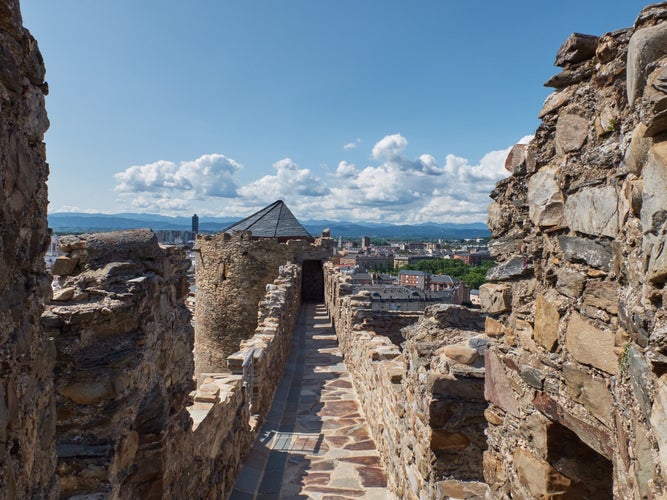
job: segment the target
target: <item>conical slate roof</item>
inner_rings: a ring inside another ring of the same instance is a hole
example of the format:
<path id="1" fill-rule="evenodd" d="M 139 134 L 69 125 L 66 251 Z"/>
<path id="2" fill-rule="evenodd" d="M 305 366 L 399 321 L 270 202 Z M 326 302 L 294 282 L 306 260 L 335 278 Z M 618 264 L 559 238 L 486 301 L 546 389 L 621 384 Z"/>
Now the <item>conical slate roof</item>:
<path id="1" fill-rule="evenodd" d="M 279 200 L 223 230 L 223 232 L 228 233 L 239 230 L 247 230 L 252 232 L 253 237 L 260 238 L 313 238 L 296 218 L 282 200 Z"/>

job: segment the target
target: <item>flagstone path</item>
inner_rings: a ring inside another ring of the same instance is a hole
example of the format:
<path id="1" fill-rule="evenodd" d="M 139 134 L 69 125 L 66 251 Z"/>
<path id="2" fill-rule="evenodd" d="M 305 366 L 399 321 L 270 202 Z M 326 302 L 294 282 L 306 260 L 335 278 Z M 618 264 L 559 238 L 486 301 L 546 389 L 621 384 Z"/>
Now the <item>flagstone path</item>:
<path id="1" fill-rule="evenodd" d="M 387 500 L 396 498 L 386 488 L 386 476 L 373 440 L 361 410 L 348 372 L 344 364 L 335 334 L 323 304 L 304 304 L 301 309 L 284 375 L 279 385 L 271 408 L 248 458 L 240 471 L 230 498 L 231 500 L 264 499 L 288 500 L 293 499 L 339 500 L 361 498 L 373 500 Z"/>

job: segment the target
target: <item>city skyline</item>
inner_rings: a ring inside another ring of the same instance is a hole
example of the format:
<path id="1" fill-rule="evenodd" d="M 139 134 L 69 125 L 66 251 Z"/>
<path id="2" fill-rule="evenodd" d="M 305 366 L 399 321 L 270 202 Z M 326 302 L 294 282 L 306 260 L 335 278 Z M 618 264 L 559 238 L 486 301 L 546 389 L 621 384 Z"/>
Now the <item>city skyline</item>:
<path id="1" fill-rule="evenodd" d="M 50 165 L 50 210 L 112 213 L 132 211 L 170 215 L 243 216 L 282 198 L 299 218 L 399 223 L 442 222 L 485 222 L 490 189 L 507 173 L 502 166 L 512 144 L 528 138 L 538 125 L 537 114 L 550 91 L 541 84 L 558 71 L 552 64 L 558 48 L 571 32 L 595 34 L 631 26 L 644 2 L 596 1 L 538 5 L 524 1 L 473 9 L 462 2 L 336 2 L 199 2 L 197 8 L 177 2 L 118 2 L 89 4 L 66 0 L 58 3 L 37 0 L 22 3 L 24 21 L 38 41 L 45 60 L 50 91 L 46 104 L 52 126 L 45 138 Z"/>

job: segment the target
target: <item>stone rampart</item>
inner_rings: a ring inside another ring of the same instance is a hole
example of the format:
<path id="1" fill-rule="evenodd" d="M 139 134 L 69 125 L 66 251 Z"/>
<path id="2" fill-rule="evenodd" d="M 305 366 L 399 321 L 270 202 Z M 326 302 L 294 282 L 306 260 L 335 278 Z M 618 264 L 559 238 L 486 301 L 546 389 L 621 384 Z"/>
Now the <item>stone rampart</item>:
<path id="1" fill-rule="evenodd" d="M 238 351 L 242 341 L 248 339 L 254 334 L 258 324 L 257 307 L 265 292 L 265 286 L 278 277 L 280 266 L 287 262 L 303 265 L 305 261 L 321 262 L 331 256 L 333 241 L 329 238 L 321 238 L 312 243 L 305 240 L 289 240 L 285 242 L 267 238 L 254 239 L 250 231 L 237 231 L 232 234 L 200 235 L 196 243 L 196 309 L 195 320 L 196 340 L 195 359 L 197 373 L 226 371 L 227 367 L 227 357 Z"/>
<path id="2" fill-rule="evenodd" d="M 53 269 L 60 276 L 51 303 L 41 319 L 45 332 L 56 340 L 57 360 L 55 371 L 58 474 L 63 496 L 100 494 L 121 498 L 175 498 L 200 497 L 224 498 L 231 490 L 237 472 L 268 409 L 284 366 L 300 304 L 301 266 L 285 263 L 274 283 L 267 285 L 265 295 L 258 308 L 259 323 L 254 336 L 242 343 L 241 351 L 229 358 L 232 373 L 202 373 L 198 389 L 194 391 L 193 333 L 184 301 L 188 293 L 187 270 L 189 263 L 180 249 L 160 247 L 154 234 L 147 230 L 64 237 L 61 242 L 65 255 L 57 259 Z M 245 373 L 242 364 L 249 357 L 250 371 Z"/>
<path id="3" fill-rule="evenodd" d="M 556 89 L 548 98 L 539 114 L 542 121 L 531 144 L 515 146 L 505 164 L 513 175 L 497 184 L 489 211 L 489 226 L 493 233 L 492 252 L 501 263 L 487 275 L 493 281 L 479 289 L 483 307 L 490 315 L 486 333 L 499 339 L 486 358 L 486 396 L 491 404 L 487 413 L 489 447 L 484 460 L 485 474 L 494 498 L 594 498 L 660 498 L 667 494 L 667 375 L 667 315 L 664 308 L 667 271 L 665 246 L 667 199 L 667 87 L 667 2 L 645 8 L 631 28 L 596 37 L 574 33 L 558 51 L 556 63 L 563 70 L 545 84 Z"/>
<path id="4" fill-rule="evenodd" d="M 239 351 L 228 357 L 228 368 L 231 373 L 251 377 L 252 395 L 252 414 L 265 415 L 269 408 L 276 388 L 280 380 L 279 374 L 283 372 L 291 344 L 292 334 L 299 314 L 302 276 L 300 266 L 288 263 L 280 267 L 279 274 L 273 284 L 267 284 L 264 300 L 259 303 L 258 324 L 255 333 L 250 339 L 242 341 Z M 253 361 L 249 368 L 246 361 Z"/>
<path id="5" fill-rule="evenodd" d="M 55 360 L 53 342 L 39 329 L 39 320 L 49 288 L 44 258 L 49 242 L 46 212 L 48 166 L 46 162 L 43 136 L 49 125 L 44 105 L 44 96 L 48 92 L 43 61 L 35 39 L 23 28 L 18 0 L 6 0 L 0 4 L 0 177 L 0 225 L 2 232 L 0 239 L 0 408 L 0 497 L 19 498 L 54 498 L 59 495 L 55 479 L 55 409 L 51 374 Z"/>
<path id="6" fill-rule="evenodd" d="M 455 497 L 464 498 L 485 494 L 487 488 L 482 482 L 482 456 L 486 447 L 484 433 L 486 423 L 483 416 L 486 405 L 483 394 L 484 378 L 483 356 L 489 339 L 483 333 L 484 319 L 480 313 L 460 306 L 446 305 L 432 306 L 421 316 L 384 312 L 376 319 L 368 292 L 351 295 L 352 289 L 346 277 L 327 265 L 325 272 L 325 296 L 347 367 L 350 371 L 370 428 L 388 472 L 389 487 L 402 499 Z M 391 314 L 397 315 L 392 331 Z M 380 326 L 379 331 L 373 331 L 373 325 Z"/>
<path id="7" fill-rule="evenodd" d="M 101 494 L 141 498 L 161 496 L 167 490 L 181 460 L 179 446 L 189 431 L 189 416 L 186 409 L 189 394 L 193 389 L 193 336 L 189 312 L 183 304 L 189 290 L 185 272 L 190 264 L 181 250 L 159 247 L 156 236 L 148 230 L 64 237 L 60 241 L 65 255 L 56 260 L 52 272 L 60 276 L 50 304 L 42 318 L 44 333 L 54 338 L 57 352 L 55 379 L 57 418 L 56 434 L 59 482 L 64 496 L 79 494 Z"/>

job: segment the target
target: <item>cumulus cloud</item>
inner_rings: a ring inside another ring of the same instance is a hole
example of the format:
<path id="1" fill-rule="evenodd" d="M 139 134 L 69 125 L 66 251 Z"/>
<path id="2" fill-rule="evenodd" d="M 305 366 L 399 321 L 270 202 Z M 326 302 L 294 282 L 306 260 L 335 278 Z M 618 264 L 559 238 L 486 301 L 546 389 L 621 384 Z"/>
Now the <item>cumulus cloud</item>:
<path id="1" fill-rule="evenodd" d="M 358 137 L 355 141 L 348 143 L 343 146 L 343 149 L 346 151 L 350 150 L 355 149 L 361 144 L 361 139 L 359 138 Z"/>
<path id="2" fill-rule="evenodd" d="M 252 202 L 258 202 L 269 203 L 278 199 L 290 200 L 299 197 L 313 197 L 326 195 L 328 190 L 320 178 L 312 174 L 309 169 L 302 169 L 288 157 L 273 164 L 276 174 L 265 176 L 238 189 L 239 195 Z"/>
<path id="3" fill-rule="evenodd" d="M 393 134 L 380 139 L 372 149 L 372 157 L 377 163 L 361 169 L 351 168 L 347 162 L 341 162 L 332 181 L 329 195 L 318 202 L 321 210 L 336 214 L 343 219 L 382 220 L 397 223 L 415 223 L 432 221 L 445 222 L 481 222 L 486 220 L 486 209 L 490 200 L 488 196 L 497 181 L 509 174 L 504 168 L 504 162 L 510 148 L 485 154 L 477 164 L 466 159 L 449 153 L 441 165 L 432 154 L 424 153 L 412 160 L 404 154 L 409 142 L 400 134 Z"/>
<path id="4" fill-rule="evenodd" d="M 116 191 L 131 193 L 141 193 L 150 192 L 165 195 L 171 192 L 189 192 L 189 198 L 206 197 L 223 197 L 230 198 L 236 196 L 237 183 L 234 175 L 242 168 L 237 162 L 220 154 L 208 154 L 191 161 L 185 161 L 178 164 L 170 161 L 161 160 L 153 163 L 130 167 L 125 170 L 114 175 L 117 182 Z"/>
<path id="5" fill-rule="evenodd" d="M 346 161 L 341 161 L 338 165 L 335 176 L 342 178 L 352 177 L 357 173 L 357 169 L 355 165 Z"/>
<path id="6" fill-rule="evenodd" d="M 402 135 L 397 133 L 395 134 L 386 136 L 374 145 L 372 152 L 373 159 L 378 160 L 391 160 L 400 156 L 407 146 L 408 142 Z"/>
<path id="7" fill-rule="evenodd" d="M 204 155 L 195 160 L 178 163 L 163 161 L 131 167 L 116 175 L 116 189 L 136 210 L 181 213 L 187 210 L 196 210 L 199 214 L 245 216 L 278 199 L 284 199 L 298 218 L 369 221 L 381 221 L 393 223 L 450 222 L 482 222 L 486 220 L 486 211 L 495 183 L 509 174 L 503 166 L 510 148 L 488 152 L 477 162 L 452 154 L 447 154 L 442 162 L 426 151 L 410 158 L 406 153 L 408 142 L 400 133 L 384 136 L 372 147 L 369 164 L 362 166 L 344 160 L 339 162 L 335 171 L 318 173 L 300 166 L 288 157 L 274 163 L 272 173 L 239 185 L 237 174 L 241 168 L 237 162 L 219 154 Z M 533 136 L 526 136 L 521 142 L 528 142 Z"/>

